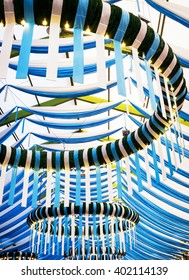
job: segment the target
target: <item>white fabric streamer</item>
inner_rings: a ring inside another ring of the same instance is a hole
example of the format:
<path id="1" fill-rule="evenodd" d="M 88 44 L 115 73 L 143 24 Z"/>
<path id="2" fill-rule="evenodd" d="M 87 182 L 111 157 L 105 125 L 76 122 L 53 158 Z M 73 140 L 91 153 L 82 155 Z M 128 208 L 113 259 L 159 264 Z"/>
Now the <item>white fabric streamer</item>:
<path id="1" fill-rule="evenodd" d="M 59 56 L 58 58 L 59 50 L 59 41 L 60 23 L 62 10 L 63 4 L 63 0 L 53 0 L 52 9 L 51 19 L 49 31 L 49 43 L 48 50 L 47 69 L 47 73 L 46 75 L 47 79 L 54 80 L 56 80 L 57 76 L 58 62 Z"/>
<path id="2" fill-rule="evenodd" d="M 13 0 L 4 0 L 5 21 L 6 24 L 4 34 L 1 50 L 0 57 L 0 66 L 1 64 L 0 71 L 0 77 L 1 79 L 5 79 L 7 75 L 9 62 L 12 46 L 14 32 L 15 20 L 14 9 Z"/>

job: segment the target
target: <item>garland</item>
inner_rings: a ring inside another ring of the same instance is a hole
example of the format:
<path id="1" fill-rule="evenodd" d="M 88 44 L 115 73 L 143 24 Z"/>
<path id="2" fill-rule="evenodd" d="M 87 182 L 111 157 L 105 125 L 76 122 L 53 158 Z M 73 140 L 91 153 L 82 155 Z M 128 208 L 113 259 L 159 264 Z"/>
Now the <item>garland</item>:
<path id="1" fill-rule="evenodd" d="M 171 116 L 174 111 L 174 104 L 180 110 L 184 101 L 187 91 L 181 67 L 178 60 L 168 45 L 155 33 L 151 27 L 147 26 L 146 34 L 138 47 L 139 56 L 143 57 L 151 61 L 152 72 L 158 61 L 158 67 L 161 71 L 160 78 L 164 104 L 165 104 L 167 118 L 163 117 L 160 104 L 157 105 L 157 112 L 159 125 L 158 128 L 154 121 L 158 119 L 154 114 L 153 116 L 135 132 L 116 141 L 112 144 L 108 144 L 94 148 L 89 148 L 85 150 L 69 151 L 68 155 L 69 167 L 75 167 L 74 154 L 78 152 L 78 160 L 80 167 L 85 166 L 85 162 L 89 162 L 89 166 L 96 165 L 95 162 L 93 149 L 97 150 L 96 151 L 98 162 L 101 165 L 108 163 L 115 160 L 116 153 L 116 160 L 130 155 L 142 149 L 151 143 L 169 128 L 172 122 Z M 89 26 L 92 32 L 96 32 L 101 15 L 104 3 L 100 0 L 89 0 L 88 8 L 85 22 L 84 29 Z M 44 17 L 49 25 L 52 6 L 52 0 L 34 0 L 34 20 L 36 25 L 41 25 Z M 129 12 L 129 23 L 123 39 L 127 46 L 132 46 L 136 44 L 137 36 L 141 31 L 142 21 L 138 18 Z M 62 28 L 68 21 L 71 28 L 74 27 L 74 22 L 78 4 L 78 0 L 64 0 L 60 25 Z M 111 13 L 107 29 L 107 33 L 113 40 L 117 30 L 122 16 L 122 9 L 118 7 L 111 5 Z M 14 0 L 14 5 L 15 21 L 19 24 L 24 18 L 23 0 Z M 41 151 L 40 157 L 39 168 L 47 168 L 47 152 Z M 28 151 L 23 149 L 17 166 L 25 167 Z M 3 163 L 6 156 L 7 148 L 5 145 L 0 145 L 0 163 Z M 5 24 L 4 5 L 4 1 L 0 0 L 0 21 Z M 16 149 L 11 147 L 11 155 L 8 164 L 13 165 L 15 161 L 16 153 Z M 168 85 L 169 95 L 172 113 L 168 107 L 168 101 L 165 89 L 165 79 L 168 79 Z M 52 152 L 51 168 L 56 169 L 56 152 Z M 65 168 L 64 155 L 64 150 L 60 154 L 60 168 Z M 35 168 L 35 151 L 32 151 L 32 159 L 30 164 L 30 168 Z M 159 60 L 165 52 L 165 47 L 168 47 L 168 51 L 160 64 Z M 176 99 L 174 102 L 172 90 L 173 88 Z M 153 48 L 154 44 L 158 44 L 157 48 Z"/>
<path id="2" fill-rule="evenodd" d="M 82 203 L 78 206 L 71 202 L 67 208 L 62 202 L 59 207 L 58 207 L 53 206 L 49 207 L 40 207 L 33 211 L 28 215 L 27 222 L 31 229 L 32 235 L 32 251 L 38 254 L 44 252 L 45 255 L 48 250 L 48 254 L 52 249 L 52 254 L 60 255 L 60 249 L 63 256 L 67 258 L 80 258 L 86 259 L 92 255 L 96 255 L 100 258 L 108 259 L 113 258 L 123 258 L 126 253 L 126 248 L 128 244 L 132 245 L 132 240 L 134 236 L 134 230 L 139 221 L 139 216 L 137 212 L 126 206 L 115 203 Z M 126 236 L 131 238 L 125 239 Z"/>

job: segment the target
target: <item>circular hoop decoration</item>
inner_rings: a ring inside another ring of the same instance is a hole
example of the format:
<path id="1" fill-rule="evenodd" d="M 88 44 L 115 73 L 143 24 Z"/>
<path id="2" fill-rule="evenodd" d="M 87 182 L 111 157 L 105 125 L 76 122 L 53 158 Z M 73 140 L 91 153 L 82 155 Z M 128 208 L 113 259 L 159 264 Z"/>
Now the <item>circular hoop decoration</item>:
<path id="1" fill-rule="evenodd" d="M 41 207 L 33 211 L 28 215 L 27 222 L 32 231 L 32 251 L 38 254 L 42 253 L 51 252 L 54 254 L 62 255 L 66 258 L 88 259 L 92 255 L 97 255 L 97 258 L 103 258 L 107 259 L 125 257 L 127 243 L 125 235 L 131 235 L 131 241 L 132 239 L 135 226 L 139 223 L 139 215 L 133 210 L 125 206 L 115 203 L 89 203 L 91 204 L 82 203 L 78 206 L 71 202 L 68 207 L 64 207 L 63 203 L 57 208 L 53 206 L 48 208 L 46 207 Z"/>
<path id="2" fill-rule="evenodd" d="M 92 155 L 97 154 L 98 164 L 102 165 L 115 160 L 114 154 L 120 159 L 135 152 L 144 148 L 144 145 L 148 145 L 156 139 L 169 128 L 173 121 L 171 116 L 175 111 L 174 106 L 176 105 L 179 111 L 182 107 L 187 91 L 182 69 L 176 56 L 171 49 L 160 36 L 155 33 L 151 27 L 147 25 L 131 13 L 127 13 L 129 21 L 122 40 L 128 47 L 135 48 L 141 58 L 151 61 L 151 67 L 152 71 L 159 70 L 160 79 L 163 96 L 163 101 L 165 105 L 166 117 L 163 117 L 162 110 L 159 102 L 157 105 L 157 111 L 139 128 L 135 131 L 115 142 L 92 148 L 87 148 L 83 150 L 78 150 L 78 165 L 83 168 L 85 162 L 88 162 L 89 166 L 95 165 L 96 159 Z M 101 16 L 106 17 L 107 9 L 103 9 L 104 4 L 109 5 L 99 0 L 85 0 L 81 1 L 75 0 L 64 0 L 61 14 L 60 27 L 63 28 L 68 21 L 71 28 L 74 24 L 77 13 L 78 2 L 84 8 L 88 4 L 85 22 L 83 29 L 90 28 L 91 32 L 96 33 L 99 25 Z M 52 0 L 45 1 L 39 0 L 34 2 L 34 23 L 41 26 L 45 17 L 47 24 L 49 26 L 52 9 Z M 123 13 L 122 9 L 110 4 L 111 13 L 106 31 L 110 39 L 115 39 L 115 35 L 118 29 Z M 16 23 L 20 24 L 24 17 L 24 0 L 13 0 L 14 10 L 14 14 Z M 40 168 L 47 169 L 47 152 L 43 151 L 40 154 Z M 25 167 L 28 151 L 23 149 L 17 166 Z M 68 151 L 69 168 L 75 168 L 74 151 Z M 0 21 L 6 24 L 3 0 L 0 0 Z M 0 154 L 0 163 L 3 163 L 6 156 L 7 147 L 2 144 Z M 11 148 L 11 155 L 8 164 L 13 166 L 17 152 L 15 148 Z M 52 168 L 56 170 L 56 154 L 52 151 L 51 164 Z M 60 168 L 65 169 L 64 152 L 63 150 L 60 155 Z M 30 168 L 35 168 L 35 155 L 36 151 L 33 150 Z M 167 93 L 165 87 L 165 79 L 168 83 L 167 88 Z M 171 107 L 168 106 L 169 97 Z M 91 151 L 95 149 L 97 153 Z"/>
<path id="3" fill-rule="evenodd" d="M 35 253 L 27 252 L 11 251 L 9 252 L 4 252 L 0 253 L 0 260 L 35 260 L 37 259 L 37 255 Z"/>

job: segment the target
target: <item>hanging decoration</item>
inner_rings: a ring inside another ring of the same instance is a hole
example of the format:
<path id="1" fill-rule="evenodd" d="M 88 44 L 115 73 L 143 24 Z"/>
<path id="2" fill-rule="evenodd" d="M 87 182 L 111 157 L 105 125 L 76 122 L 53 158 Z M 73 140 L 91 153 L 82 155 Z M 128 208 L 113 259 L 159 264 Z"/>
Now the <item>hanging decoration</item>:
<path id="1" fill-rule="evenodd" d="M 36 177 L 40 169 L 52 169 L 57 170 L 65 169 L 66 175 L 66 182 L 69 183 L 70 177 L 70 168 L 76 168 L 79 179 L 82 166 L 86 168 L 86 176 L 89 187 L 90 185 L 90 167 L 95 166 L 97 174 L 99 174 L 99 167 L 103 165 L 110 171 L 112 162 L 116 162 L 117 178 L 119 178 L 121 173 L 121 164 L 120 160 L 124 157 L 129 168 L 128 158 L 133 154 L 138 165 L 140 165 L 138 151 L 150 145 L 170 128 L 175 120 L 175 114 L 181 110 L 187 92 L 185 80 L 183 76 L 183 71 L 177 58 L 170 47 L 165 43 L 161 37 L 154 32 L 152 28 L 131 13 L 124 12 L 124 21 L 122 9 L 116 6 L 110 5 L 111 15 L 107 23 L 106 34 L 113 40 L 117 40 L 119 47 L 123 41 L 132 51 L 137 63 L 141 60 L 145 59 L 145 64 L 150 63 L 151 74 L 158 79 L 160 95 L 160 101 L 157 105 L 155 111 L 150 118 L 135 131 L 126 136 L 111 143 L 107 143 L 96 147 L 86 147 L 85 149 L 60 151 L 57 156 L 56 152 L 35 151 L 21 150 L 14 148 L 9 149 L 5 145 L 1 144 L 0 149 L 0 163 L 13 166 L 15 174 L 18 166 L 29 169 L 34 168 Z M 103 4 L 102 0 L 76 1 L 63 0 L 60 27 L 63 27 L 68 22 L 71 28 L 74 28 L 74 64 L 71 68 L 70 75 L 78 79 L 77 81 L 82 82 L 84 77 L 85 71 L 83 73 L 83 44 L 81 35 L 88 26 L 92 33 L 96 33 L 102 16 L 105 17 L 107 9 L 103 9 Z M 21 2 L 24 6 L 25 2 L 16 0 L 12 2 L 11 12 L 15 16 L 7 23 L 6 16 L 6 10 L 4 6 L 4 1 L 0 0 L 0 21 L 6 25 L 20 24 L 22 19 L 26 20 L 24 12 L 24 8 L 20 9 Z M 52 1 L 45 1 L 39 0 L 33 2 L 35 24 L 42 25 L 44 17 L 49 24 L 52 13 Z M 43 108 L 24 108 L 32 113 L 36 113 L 43 116 L 53 116 L 53 111 L 46 112 Z M 36 204 L 37 184 L 37 179 L 36 181 L 33 200 Z M 78 64 L 76 66 L 76 51 L 80 51 Z M 119 197 L 122 197 L 122 189 L 120 184 L 119 189 Z M 139 175 L 139 190 L 143 189 Z M 38 69 L 46 76 L 46 69 Z M 14 194 L 14 187 L 12 183 L 11 187 L 12 195 Z M 13 196 L 8 202 L 13 204 Z M 10 157 L 6 156 L 8 151 L 10 152 Z M 62 111 L 58 116 L 62 118 Z M 118 61 L 116 57 L 113 63 Z M 69 197 L 67 197 L 67 204 L 69 201 Z M 5 44 L 3 39 L 2 46 Z M 144 89 L 141 85 L 141 91 Z M 75 38 L 79 38 L 78 42 Z M 96 63 L 94 68 L 96 71 Z"/>
<path id="2" fill-rule="evenodd" d="M 133 247 L 134 241 L 134 230 L 139 221 L 139 215 L 135 211 L 128 207 L 117 203 L 98 203 L 94 202 L 90 203 L 82 203 L 78 206 L 71 202 L 66 208 L 62 202 L 58 207 L 52 206 L 48 208 L 46 207 L 40 207 L 33 211 L 28 215 L 27 222 L 31 229 L 32 234 L 31 238 L 32 242 L 31 247 L 32 252 L 39 254 L 44 254 L 61 255 L 69 259 L 96 259 L 115 259 L 123 257 L 126 253 L 127 246 Z"/>
<path id="3" fill-rule="evenodd" d="M 29 94 L 34 95 L 45 97 L 56 98 L 76 98 L 78 97 L 91 95 L 99 93 L 103 91 L 97 84 L 93 84 L 95 85 L 87 85 L 75 86 L 71 88 L 69 87 L 65 88 L 59 87 L 38 87 L 32 86 L 34 87 L 25 86 L 7 85 L 8 88 L 13 88 L 19 91 L 21 91 Z M 117 85 L 117 82 L 107 82 L 106 87 L 107 89 L 111 89 Z"/>

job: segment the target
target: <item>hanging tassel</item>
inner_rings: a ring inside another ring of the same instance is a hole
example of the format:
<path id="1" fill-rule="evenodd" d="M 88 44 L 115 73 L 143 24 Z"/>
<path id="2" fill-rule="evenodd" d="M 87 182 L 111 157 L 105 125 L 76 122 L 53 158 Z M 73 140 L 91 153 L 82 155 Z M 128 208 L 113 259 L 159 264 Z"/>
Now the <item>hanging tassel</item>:
<path id="1" fill-rule="evenodd" d="M 90 203 L 91 202 L 90 191 L 90 168 L 87 155 L 88 150 L 85 149 L 83 152 L 83 157 L 85 169 L 85 180 L 86 196 L 86 203 Z"/>
<path id="2" fill-rule="evenodd" d="M 79 0 L 76 15 L 74 25 L 74 57 L 73 74 L 73 78 L 74 82 L 83 83 L 84 77 L 84 57 L 83 38 L 83 30 L 87 13 L 88 7 L 88 0 Z"/>
<path id="3" fill-rule="evenodd" d="M 113 209 L 111 217 L 110 216 L 111 231 L 112 245 L 111 243 L 112 254 L 116 253 L 115 252 L 115 235 L 114 228 L 115 218 L 116 208 L 115 204 L 111 205 L 113 206 Z"/>
<path id="4" fill-rule="evenodd" d="M 149 90 L 149 94 L 151 105 L 151 107 L 155 112 L 156 108 L 156 103 L 154 90 L 152 78 L 152 74 L 150 66 L 147 60 L 144 58 L 146 72 L 148 85 Z"/>
<path id="5" fill-rule="evenodd" d="M 40 220 L 38 223 L 37 241 L 37 249 L 36 250 L 38 255 L 39 253 L 40 243 L 41 239 L 40 241 L 41 233 L 42 224 Z"/>
<path id="6" fill-rule="evenodd" d="M 155 147 L 154 142 L 151 143 L 153 158 L 154 167 L 155 175 L 157 183 L 160 183 L 159 171 L 158 166 L 156 154 L 156 150 Z"/>
<path id="7" fill-rule="evenodd" d="M 178 169 L 178 166 L 176 157 L 176 153 L 175 152 L 173 140 L 171 131 L 170 130 L 166 132 L 168 133 L 166 134 L 169 134 L 171 146 L 172 150 L 173 162 L 174 165 L 176 170 Z"/>
<path id="8" fill-rule="evenodd" d="M 106 240 L 107 254 L 110 255 L 110 245 L 109 230 L 109 219 L 108 215 L 109 216 L 110 209 L 110 205 L 111 204 L 107 203 L 107 208 L 105 218 L 105 232 Z"/>
<path id="9" fill-rule="evenodd" d="M 48 151 L 47 151 L 46 156 L 47 154 L 47 175 L 46 192 L 46 207 L 50 207 L 51 203 L 51 199 L 52 183 L 52 152 Z"/>
<path id="10" fill-rule="evenodd" d="M 165 106 L 163 98 L 163 95 L 161 87 L 160 79 L 158 71 L 155 66 L 154 69 L 157 85 L 157 94 L 160 100 L 160 105 L 162 113 L 162 116 L 166 119 L 167 119 L 167 115 L 166 113 Z"/>
<path id="11" fill-rule="evenodd" d="M 136 171 L 138 186 L 138 188 L 139 192 L 143 190 L 143 186 L 142 181 L 140 168 L 139 157 L 138 152 L 135 152 L 134 155 L 135 157 Z"/>
<path id="12" fill-rule="evenodd" d="M 58 242 L 61 242 L 62 230 L 62 217 L 59 216 L 58 221 Z"/>
<path id="13" fill-rule="evenodd" d="M 181 149 L 182 156 L 184 159 L 184 137 L 183 135 L 181 126 L 179 113 L 177 105 L 176 98 L 174 90 L 174 89 L 171 85 L 171 90 L 174 101 L 174 105 L 176 114 L 176 120 L 177 118 L 176 124 L 178 135 L 179 140 Z M 176 135 L 175 136 L 176 138 Z M 180 149 L 179 150 L 180 152 Z"/>
<path id="14" fill-rule="evenodd" d="M 121 168 L 119 158 L 116 151 L 115 147 L 115 143 L 113 141 L 110 146 L 111 148 L 112 153 L 114 157 L 116 164 L 116 170 L 117 178 L 118 194 L 118 198 L 122 198 L 122 185 L 121 172 Z"/>
<path id="15" fill-rule="evenodd" d="M 45 240 L 45 235 L 46 223 L 46 219 L 44 219 L 42 223 L 43 223 L 42 228 L 41 238 L 40 247 L 39 253 L 42 254 L 44 252 Z"/>
<path id="16" fill-rule="evenodd" d="M 139 157 L 137 149 L 133 143 L 131 136 L 131 134 L 129 134 L 127 138 L 128 142 L 130 147 L 134 153 L 135 158 L 136 172 L 137 177 L 138 185 L 139 192 L 143 190 L 142 180 L 141 175 L 140 168 Z"/>
<path id="17" fill-rule="evenodd" d="M 148 185 L 148 187 L 152 187 L 151 177 L 150 172 L 149 163 L 147 149 L 146 145 L 141 139 L 138 134 L 138 133 L 137 129 L 134 133 L 136 141 L 137 141 L 142 148 L 143 154 L 144 152 L 144 157 L 146 169 L 146 173 Z"/>
<path id="18" fill-rule="evenodd" d="M 22 124 L 22 135 L 24 132 L 25 120 L 25 119 L 24 117 Z"/>
<path id="19" fill-rule="evenodd" d="M 112 176 L 112 172 L 111 163 L 107 163 L 107 171 L 108 191 L 109 202 L 112 202 L 113 200 L 113 191 Z"/>
<path id="20" fill-rule="evenodd" d="M 0 206 L 2 203 L 3 199 L 3 195 L 5 184 L 6 175 L 7 167 L 8 164 L 11 156 L 11 147 L 7 146 L 6 147 L 6 154 L 3 162 L 1 168 L 0 183 Z"/>
<path id="21" fill-rule="evenodd" d="M 60 26 L 61 16 L 63 4 L 63 0 L 54 0 L 52 4 L 52 11 L 50 24 L 49 33 L 49 43 L 48 48 L 47 67 L 47 73 L 46 75 L 47 79 L 54 80 L 56 80 L 57 76 L 58 65 L 59 51 L 59 38 Z"/>
<path id="22" fill-rule="evenodd" d="M 126 166 L 126 174 L 127 182 L 128 194 L 131 195 L 133 194 L 132 182 L 131 177 L 131 171 L 130 166 L 129 157 L 125 157 L 124 161 Z"/>
<path id="23" fill-rule="evenodd" d="M 141 22 L 141 26 L 138 34 L 135 40 L 132 45 L 132 51 L 134 66 L 135 71 L 136 75 L 137 86 L 139 95 L 139 98 L 142 103 L 144 102 L 144 95 L 142 81 L 141 75 L 140 62 L 138 55 L 138 50 L 143 40 L 146 35 L 147 29 L 147 25 L 142 20 Z"/>
<path id="24" fill-rule="evenodd" d="M 125 250 L 126 252 L 126 247 L 124 238 L 123 223 L 123 216 L 125 211 L 124 210 L 123 206 L 120 204 L 119 206 L 121 207 L 122 211 L 122 212 L 119 218 L 120 231 L 119 236 L 120 234 L 120 251 L 122 254 Z"/>
<path id="25" fill-rule="evenodd" d="M 81 187 L 81 169 L 80 169 L 78 150 L 75 150 L 74 153 L 74 163 L 76 167 L 76 206 L 79 206 L 80 204 Z"/>
<path id="26" fill-rule="evenodd" d="M 16 77 L 18 79 L 23 79 L 27 78 L 29 61 L 31 47 L 33 34 L 34 26 L 34 13 L 33 0 L 24 0 L 24 17 L 25 21 L 23 34 L 22 39 L 21 47 L 20 50 L 18 63 Z"/>
<path id="27" fill-rule="evenodd" d="M 172 163 L 170 151 L 169 149 L 169 145 L 166 133 L 164 134 L 165 142 L 166 150 L 168 163 L 169 163 L 168 165 L 170 172 L 171 177 L 173 174 L 173 169 L 172 165 L 173 167 Z"/>
<path id="28" fill-rule="evenodd" d="M 75 214 L 74 207 L 75 207 L 74 203 L 71 203 L 71 235 L 72 251 L 72 257 L 76 256 L 75 255 Z"/>
<path id="29" fill-rule="evenodd" d="M 52 255 L 57 255 L 56 248 L 55 247 L 56 243 L 59 243 L 57 242 L 56 241 L 57 227 L 57 220 L 58 219 L 54 218 L 54 224 L 53 222 L 54 226 L 53 233 L 53 238 L 52 251 Z"/>
<path id="30" fill-rule="evenodd" d="M 174 135 L 175 135 L 176 145 L 178 150 L 178 154 L 180 163 L 182 162 L 181 155 L 180 145 L 179 144 L 178 139 L 179 135 L 178 137 L 179 132 L 176 130 L 175 125 L 173 125 Z"/>
<path id="31" fill-rule="evenodd" d="M 79 214 L 79 224 L 78 228 L 79 226 L 78 233 L 79 233 L 78 238 L 78 248 L 77 246 L 78 252 L 78 256 L 80 260 L 82 253 L 82 248 L 83 232 L 82 220 L 83 208 L 83 204 L 80 205 Z"/>
<path id="32" fill-rule="evenodd" d="M 103 88 L 101 89 L 105 89 L 107 88 L 106 81 L 107 80 L 106 75 L 106 63 L 105 56 L 104 41 L 104 37 L 102 35 L 96 34 L 96 45 L 97 63 L 97 81 L 98 87 Z"/>
<path id="33" fill-rule="evenodd" d="M 40 159 L 40 151 L 35 151 L 35 159 L 34 174 L 33 190 L 32 197 L 32 206 L 34 209 L 37 205 L 37 201 L 38 189 L 38 175 L 39 171 Z"/>
<path id="34" fill-rule="evenodd" d="M 60 197 L 60 152 L 58 152 L 60 151 L 56 152 L 56 158 L 55 156 L 56 164 L 56 171 L 55 186 L 55 196 L 54 205 L 55 207 L 59 207 Z"/>
<path id="35" fill-rule="evenodd" d="M 97 206 L 96 202 L 93 202 L 93 232 L 92 247 L 92 253 L 95 254 L 96 254 L 96 250 L 97 234 L 97 219 L 96 221 L 97 217 L 96 210 Z"/>
<path id="36" fill-rule="evenodd" d="M 15 22 L 14 7 L 13 0 L 4 0 L 4 4 L 5 22 L 6 26 L 5 27 L 4 33 L 1 50 L 0 57 L 0 66 L 1 64 L 0 71 L 0 79 L 5 79 L 7 76 L 8 69 L 10 56 L 12 48 L 12 46 L 14 31 Z"/>
<path id="37" fill-rule="evenodd" d="M 123 95 L 121 96 L 126 96 L 125 78 L 124 73 L 123 60 L 122 56 L 121 43 L 123 39 L 124 35 L 126 31 L 130 20 L 129 13 L 124 11 L 122 11 L 122 14 L 120 22 L 116 33 L 114 37 L 114 48 L 115 54 L 116 70 L 117 80 L 118 90 L 118 94 Z"/>
<path id="38" fill-rule="evenodd" d="M 69 157 L 69 151 L 64 151 L 64 156 L 65 178 L 65 193 L 64 202 L 64 206 L 67 207 L 69 206 L 70 188 L 70 172 Z"/>
<path id="39" fill-rule="evenodd" d="M 97 202 L 102 202 L 102 193 L 101 178 L 101 174 L 99 161 L 98 161 L 96 148 L 93 148 L 92 151 L 93 160 L 95 164 L 96 168 L 96 175 L 97 191 Z"/>
<path id="40" fill-rule="evenodd" d="M 136 75 L 137 87 L 138 91 L 139 99 L 143 104 L 144 102 L 144 97 L 142 81 L 141 76 L 140 63 L 138 55 L 138 52 L 136 48 L 132 48 L 132 52 L 133 58 L 134 68 Z"/>
<path id="41" fill-rule="evenodd" d="M 110 17 L 111 11 L 111 6 L 108 4 L 104 2 L 103 3 L 101 17 L 99 22 L 98 27 L 96 31 L 96 44 L 97 64 L 97 80 L 98 86 L 104 89 L 106 89 L 106 74 L 105 76 L 106 70 L 105 52 L 104 45 L 104 37 L 106 32 Z"/>
<path id="42" fill-rule="evenodd" d="M 143 148 L 144 155 L 145 165 L 146 171 L 147 181 L 148 185 L 147 183 L 148 188 L 151 188 L 152 186 L 152 182 L 150 172 L 149 161 L 148 156 L 148 152 L 146 147 L 144 150 Z"/>
<path id="43" fill-rule="evenodd" d="M 99 224 L 100 234 L 100 238 L 102 242 L 102 254 L 105 254 L 105 248 L 106 250 L 105 246 L 105 242 L 103 230 L 103 218 L 104 206 L 102 202 L 100 205 L 101 210 L 99 216 Z"/>
<path id="44" fill-rule="evenodd" d="M 141 12 L 139 0 L 136 0 L 138 12 L 139 14 Z"/>
<path id="45" fill-rule="evenodd" d="M 16 149 L 16 153 L 14 163 L 12 169 L 12 176 L 9 195 L 8 205 L 13 205 L 14 199 L 15 191 L 17 176 L 18 162 L 19 164 L 21 153 L 21 149 Z"/>
<path id="46" fill-rule="evenodd" d="M 169 90 L 167 82 L 168 82 L 166 78 L 164 77 L 163 76 L 164 82 L 166 95 L 168 103 L 169 111 L 172 123 L 173 124 L 175 122 L 173 112 L 171 103 Z"/>
<path id="47" fill-rule="evenodd" d="M 23 185 L 22 200 L 22 207 L 26 207 L 27 203 L 28 188 L 29 178 L 30 167 L 32 159 L 32 152 L 31 150 L 27 150 L 26 161 L 24 169 L 24 181 Z"/>
<path id="48" fill-rule="evenodd" d="M 166 176 L 166 171 L 165 167 L 164 160 L 163 152 L 160 140 L 158 137 L 157 141 L 157 145 L 159 153 L 161 167 L 162 173 L 162 177 L 164 181 L 165 181 L 167 177 Z"/>

